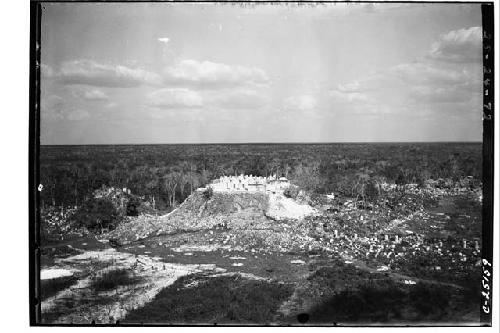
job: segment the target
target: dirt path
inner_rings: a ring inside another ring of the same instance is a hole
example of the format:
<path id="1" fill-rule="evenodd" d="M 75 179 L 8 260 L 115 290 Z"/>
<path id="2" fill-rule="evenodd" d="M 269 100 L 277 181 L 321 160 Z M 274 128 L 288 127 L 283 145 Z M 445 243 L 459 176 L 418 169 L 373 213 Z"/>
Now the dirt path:
<path id="1" fill-rule="evenodd" d="M 226 271 L 209 264 L 201 265 L 191 264 L 193 265 L 164 263 L 158 258 L 119 252 L 113 249 L 107 249 L 102 251 L 89 251 L 68 258 L 56 260 L 56 266 L 50 268 L 73 269 L 78 269 L 89 273 L 74 285 L 61 291 L 54 296 L 41 303 L 42 318 L 45 318 L 54 323 L 66 323 L 87 324 L 92 322 L 99 323 L 113 323 L 125 317 L 128 311 L 142 306 L 153 299 L 159 291 L 175 282 L 181 276 L 204 271 L 216 273 L 222 273 Z M 96 291 L 92 289 L 93 278 L 114 269 L 126 269 L 132 273 L 134 277 L 139 279 L 137 283 L 126 286 L 119 286 L 112 290 Z"/>

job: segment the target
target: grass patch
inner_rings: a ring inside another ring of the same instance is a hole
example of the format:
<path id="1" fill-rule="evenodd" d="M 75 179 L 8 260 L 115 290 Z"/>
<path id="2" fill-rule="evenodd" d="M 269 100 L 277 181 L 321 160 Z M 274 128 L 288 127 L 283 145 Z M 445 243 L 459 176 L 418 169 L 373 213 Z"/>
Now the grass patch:
<path id="1" fill-rule="evenodd" d="M 92 283 L 91 288 L 95 291 L 106 291 L 115 289 L 120 286 L 135 284 L 141 279 L 130 275 L 129 271 L 125 269 L 119 269 L 106 272 L 100 276 L 96 277 Z"/>
<path id="2" fill-rule="evenodd" d="M 331 297 L 312 308 L 309 312 L 311 323 L 394 323 L 417 322 L 457 322 L 457 310 L 462 311 L 475 308 L 472 302 L 457 301 L 456 295 L 460 291 L 444 288 L 438 284 L 418 283 L 413 286 L 404 286 L 389 279 L 363 284 L 355 289 L 346 289 L 336 293 Z"/>
<path id="3" fill-rule="evenodd" d="M 473 285 L 479 286 L 478 279 L 471 278 L 470 287 L 463 289 L 440 285 L 439 283 L 418 283 L 414 285 L 406 285 L 394 280 L 385 273 L 371 273 L 334 259 L 319 266 L 311 265 L 314 272 L 307 279 L 307 283 L 298 287 L 296 291 L 298 301 L 289 317 L 283 318 L 286 323 L 297 324 L 297 314 L 305 312 L 308 314 L 308 323 L 335 324 L 333 323 L 360 324 L 387 323 L 393 324 L 400 323 L 437 322 L 466 322 L 465 316 L 479 308 L 478 290 Z"/>
<path id="4" fill-rule="evenodd" d="M 482 206 L 482 204 L 476 200 L 475 200 L 469 196 L 463 195 L 462 196 L 458 196 L 454 198 L 453 202 L 455 206 L 462 210 L 470 211 L 474 211 L 481 212 Z"/>
<path id="5" fill-rule="evenodd" d="M 55 295 L 59 292 L 69 287 L 77 282 L 78 278 L 74 276 L 67 276 L 53 279 L 45 280 L 41 280 L 40 285 L 40 298 L 42 301 L 47 299 Z"/>
<path id="6" fill-rule="evenodd" d="M 74 255 L 78 255 L 82 252 L 78 250 L 65 245 L 63 246 L 45 247 L 41 249 L 41 255 L 44 256 L 63 258 L 69 257 Z"/>
<path id="7" fill-rule="evenodd" d="M 41 319 L 42 323 L 52 323 L 56 321 L 60 317 L 67 314 L 71 313 L 74 309 L 78 307 L 79 303 L 76 299 L 70 298 L 65 298 L 58 303 L 56 307 L 47 312 L 41 314 Z"/>
<path id="8" fill-rule="evenodd" d="M 244 279 L 239 275 L 211 278 L 196 274 L 179 278 L 173 285 L 162 290 L 152 301 L 142 308 L 130 312 L 124 320 L 126 322 L 142 323 L 146 322 L 161 323 L 231 323 L 235 324 L 244 323 L 253 323 L 258 324 L 268 323 L 272 321 L 280 304 L 291 296 L 294 287 L 289 284 Z M 192 287 L 194 281 L 199 282 Z"/>
<path id="9" fill-rule="evenodd" d="M 107 305 L 117 301 L 119 299 L 115 296 L 100 296 L 96 297 L 91 295 L 87 295 L 86 297 L 69 297 L 61 299 L 57 301 L 57 305 L 49 311 L 42 313 L 41 318 L 42 323 L 48 324 L 51 323 L 58 323 L 71 324 L 71 322 L 61 322 L 57 320 L 61 317 L 69 315 L 73 313 L 77 313 L 85 311 L 84 309 L 94 308 L 99 305 Z"/>

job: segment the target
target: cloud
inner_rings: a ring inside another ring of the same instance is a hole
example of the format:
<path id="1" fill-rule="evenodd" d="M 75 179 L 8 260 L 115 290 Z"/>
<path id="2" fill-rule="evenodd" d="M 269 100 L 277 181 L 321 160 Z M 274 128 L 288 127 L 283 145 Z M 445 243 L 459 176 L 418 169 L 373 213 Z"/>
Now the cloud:
<path id="1" fill-rule="evenodd" d="M 339 89 L 340 90 L 332 90 L 329 94 L 331 98 L 339 102 L 348 102 L 346 103 L 355 102 L 365 102 L 369 99 L 366 94 L 358 92 L 349 92 L 351 91 L 346 92 Z"/>
<path id="2" fill-rule="evenodd" d="M 75 87 L 75 88 L 71 90 L 74 97 L 81 98 L 88 100 L 91 100 L 100 101 L 109 99 L 108 95 L 103 91 L 99 89 L 92 89 L 77 87 Z"/>
<path id="3" fill-rule="evenodd" d="M 87 118 L 89 118 L 89 113 L 86 111 L 81 109 L 77 109 L 72 111 L 67 114 L 66 119 L 76 121 L 83 120 Z"/>
<path id="4" fill-rule="evenodd" d="M 188 89 L 182 88 L 164 88 L 150 93 L 147 97 L 149 105 L 160 108 L 164 108 L 168 109 L 173 108 L 195 108 L 203 106 L 203 100 L 199 93 Z"/>
<path id="5" fill-rule="evenodd" d="M 404 63 L 371 73 L 355 81 L 338 85 L 336 89 L 330 92 L 331 109 L 351 113 L 369 112 L 375 115 L 389 114 L 410 115 L 415 117 L 432 114 L 463 115 L 474 114 L 481 109 L 482 78 L 481 53 L 481 28 L 473 28 L 454 30 L 440 36 L 437 42 L 433 44 L 426 56 L 411 63 Z"/>
<path id="6" fill-rule="evenodd" d="M 175 64 L 164 69 L 162 75 L 139 68 L 122 65 L 108 64 L 103 64 L 92 60 L 82 59 L 63 62 L 57 71 L 45 64 L 41 65 L 42 75 L 46 78 L 53 78 L 58 81 L 70 85 L 86 85 L 100 87 L 137 87 L 143 85 L 154 85 L 159 86 L 163 84 L 170 86 L 188 87 L 200 89 L 222 89 L 246 86 L 264 86 L 270 81 L 265 71 L 259 68 L 224 64 L 207 61 L 185 60 L 180 61 Z M 163 43 L 168 43 L 168 37 L 157 39 Z"/>
<path id="7" fill-rule="evenodd" d="M 204 90 L 200 91 L 193 90 L 186 88 L 165 88 L 153 92 L 147 95 L 147 105 L 162 109 L 173 109 L 192 108 L 194 109 L 204 107 L 204 112 L 210 110 L 255 110 L 261 108 L 269 103 L 269 98 L 260 92 L 250 89 L 241 88 L 212 91 L 208 91 Z"/>
<path id="8" fill-rule="evenodd" d="M 149 72 L 145 70 L 136 68 L 130 68 L 125 66 L 119 65 L 101 64 L 91 60 L 75 60 L 65 62 L 61 65 L 59 71 L 53 75 L 60 81 L 67 84 L 82 84 L 103 87 L 135 87 L 144 84 L 159 84 L 160 78 L 157 74 Z"/>
<path id="9" fill-rule="evenodd" d="M 459 86 L 430 87 L 426 86 L 417 86 L 412 88 L 408 96 L 414 101 L 420 103 L 434 104 L 439 103 L 461 103 L 469 101 L 473 99 L 481 96 L 481 92 L 473 92 L 463 88 Z"/>
<path id="10" fill-rule="evenodd" d="M 76 109 L 72 106 L 68 106 L 64 99 L 57 95 L 51 95 L 46 98 L 43 98 L 41 102 L 40 112 L 41 116 L 43 122 L 48 121 L 54 121 L 71 120 L 76 121 L 85 119 L 91 117 L 87 111 L 80 109 Z"/>
<path id="11" fill-rule="evenodd" d="M 40 63 L 40 69 L 41 77 L 44 78 L 50 78 L 54 76 L 54 72 L 51 66 L 47 65 L 42 63 L 41 65 Z"/>
<path id="12" fill-rule="evenodd" d="M 338 85 L 338 89 L 336 89 L 340 92 L 349 93 L 355 92 L 359 92 L 360 86 L 360 85 L 359 81 L 355 81 L 351 83 L 347 83 L 343 85 L 341 84 Z"/>
<path id="13" fill-rule="evenodd" d="M 105 94 L 102 90 L 92 89 L 94 90 L 89 90 L 84 92 L 83 97 L 88 100 L 106 100 L 109 98 L 106 93 Z"/>
<path id="14" fill-rule="evenodd" d="M 60 120 L 65 118 L 64 109 L 64 99 L 57 95 L 51 95 L 41 99 L 40 108 L 40 112 L 42 119 L 53 120 Z"/>
<path id="15" fill-rule="evenodd" d="M 451 103 L 461 104 L 458 108 L 466 101 L 477 104 L 477 95 L 482 92 L 481 41 L 481 29 L 477 27 L 454 30 L 440 36 L 430 49 L 426 57 L 411 63 L 403 63 L 384 70 L 380 70 L 354 82 L 338 85 L 337 89 L 330 94 L 338 102 L 346 101 L 371 103 L 371 105 L 384 105 L 395 110 L 404 110 L 400 106 L 412 104 L 415 109 L 424 105 Z"/>
<path id="16" fill-rule="evenodd" d="M 182 60 L 176 64 L 165 69 L 164 72 L 164 79 L 166 83 L 194 86 L 207 89 L 214 89 L 223 88 L 246 85 L 260 85 L 268 83 L 269 79 L 266 73 L 261 69 L 254 67 L 235 66 L 207 61 L 187 60 Z"/>
<path id="17" fill-rule="evenodd" d="M 158 41 L 165 44 L 169 44 L 167 43 L 171 40 L 170 39 L 166 37 L 161 37 L 163 38 L 158 38 Z"/>
<path id="18" fill-rule="evenodd" d="M 293 96 L 289 97 L 284 100 L 284 108 L 288 110 L 294 110 L 303 111 L 314 110 L 317 106 L 317 101 L 315 97 L 311 95 L 300 95 L 298 96 Z"/>
<path id="19" fill-rule="evenodd" d="M 480 62 L 482 57 L 482 31 L 481 27 L 472 27 L 456 30 L 454 30 L 440 36 L 439 40 L 433 44 L 429 54 L 430 58 L 443 61 L 463 63 L 472 62 Z"/>
<path id="20" fill-rule="evenodd" d="M 217 106 L 230 109 L 257 109 L 267 105 L 269 101 L 267 97 L 256 91 L 252 90 L 241 89 L 237 89 L 223 94 L 217 94 L 211 102 Z"/>
<path id="21" fill-rule="evenodd" d="M 332 103 L 354 111 L 357 106 L 380 110 L 380 106 L 391 109 L 395 112 L 401 113 L 410 110 L 406 107 L 410 105 L 418 112 L 419 106 L 446 103 L 460 103 L 471 99 L 482 91 L 480 66 L 466 66 L 458 65 L 443 67 L 436 63 L 430 62 L 426 63 L 411 63 L 401 64 L 368 76 L 351 85 L 357 89 L 342 89 L 348 85 L 342 85 L 329 93 Z"/>
<path id="22" fill-rule="evenodd" d="M 408 63 L 395 66 L 390 69 L 390 72 L 404 81 L 411 83 L 426 84 L 438 85 L 447 84 L 457 84 L 463 82 L 469 78 L 470 74 L 465 69 L 458 67 L 450 68 L 449 66 L 445 68 L 437 64 L 429 63 L 430 62 L 424 63 L 414 62 L 416 63 Z"/>

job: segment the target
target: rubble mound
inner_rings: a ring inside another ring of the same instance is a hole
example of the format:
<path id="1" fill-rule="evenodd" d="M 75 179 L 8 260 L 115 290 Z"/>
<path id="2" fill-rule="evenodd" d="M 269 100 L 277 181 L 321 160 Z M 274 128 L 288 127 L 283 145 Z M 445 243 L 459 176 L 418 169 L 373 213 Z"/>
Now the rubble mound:
<path id="1" fill-rule="evenodd" d="M 244 211 L 249 211 L 262 214 L 268 208 L 268 196 L 264 193 L 234 193 L 214 192 L 209 199 L 205 198 L 201 191 L 196 191 L 176 210 L 172 212 L 171 217 L 184 217 L 188 215 L 194 217 L 202 218 L 217 215 L 226 215 Z"/>
<path id="2" fill-rule="evenodd" d="M 105 235 L 115 246 L 120 246 L 152 236 L 196 231 L 218 227 L 231 228 L 236 229 L 266 221 L 266 211 L 270 202 L 266 193 L 214 193 L 208 199 L 201 189 L 193 193 L 178 207 L 170 213 L 162 216 L 142 215 L 118 226 L 115 230 Z"/>
<path id="3" fill-rule="evenodd" d="M 266 212 L 266 216 L 274 220 L 280 221 L 283 220 L 296 219 L 298 220 L 310 215 L 315 215 L 318 213 L 314 208 L 307 204 L 301 204 L 294 200 L 295 199 L 288 198 L 283 195 L 277 194 L 271 194 L 269 197 L 269 206 Z"/>

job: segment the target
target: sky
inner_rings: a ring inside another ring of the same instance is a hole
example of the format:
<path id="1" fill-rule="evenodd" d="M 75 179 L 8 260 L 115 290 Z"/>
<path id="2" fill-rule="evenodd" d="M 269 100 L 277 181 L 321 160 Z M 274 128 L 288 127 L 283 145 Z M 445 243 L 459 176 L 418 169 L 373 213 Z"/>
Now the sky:
<path id="1" fill-rule="evenodd" d="M 480 4 L 390 4 L 259 4 L 107 3 L 54 3 L 43 5 L 41 40 L 41 144 L 132 144 L 179 143 L 303 142 L 482 141 L 482 43 Z"/>

